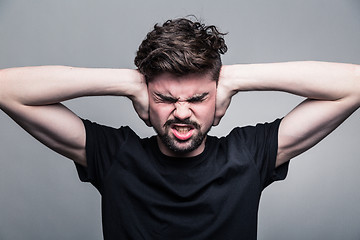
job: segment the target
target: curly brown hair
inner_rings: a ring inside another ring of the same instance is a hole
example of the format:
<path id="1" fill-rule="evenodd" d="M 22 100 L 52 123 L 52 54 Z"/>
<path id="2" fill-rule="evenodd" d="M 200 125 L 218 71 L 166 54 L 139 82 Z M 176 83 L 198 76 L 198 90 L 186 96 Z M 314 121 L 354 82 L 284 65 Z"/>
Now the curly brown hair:
<path id="1" fill-rule="evenodd" d="M 201 73 L 199 74 L 211 73 L 214 80 L 218 80 L 222 63 L 221 62 L 220 54 L 223 54 L 228 50 L 223 37 L 225 34 L 218 31 L 216 27 L 212 25 L 208 26 L 197 21 L 192 21 L 186 18 L 178 18 L 180 19 L 168 20 L 160 26 L 156 24 L 151 32 L 149 32 L 139 47 L 136 57 L 134 61 L 140 72 L 145 75 L 147 82 L 154 77 L 163 73 L 170 73 L 180 77 L 191 73 Z"/>

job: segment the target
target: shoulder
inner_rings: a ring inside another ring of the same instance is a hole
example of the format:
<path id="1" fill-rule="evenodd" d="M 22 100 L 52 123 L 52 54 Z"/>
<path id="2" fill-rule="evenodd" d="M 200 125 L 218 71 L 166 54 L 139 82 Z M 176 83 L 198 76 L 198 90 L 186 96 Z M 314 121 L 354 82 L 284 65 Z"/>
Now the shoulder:
<path id="1" fill-rule="evenodd" d="M 125 126 L 115 127 L 102 124 L 86 119 L 81 119 L 83 123 L 87 130 L 99 130 L 113 132 L 129 132 L 135 133 L 129 126 Z"/>
<path id="2" fill-rule="evenodd" d="M 255 125 L 249 125 L 241 127 L 237 127 L 232 130 L 225 138 L 225 139 L 232 140 L 237 140 L 246 142 L 249 141 L 254 140 L 257 138 L 266 138 L 270 135 L 277 135 L 278 130 L 282 119 L 277 119 L 271 122 L 258 123 Z"/>
<path id="3" fill-rule="evenodd" d="M 126 126 L 114 127 L 101 124 L 86 119 L 82 119 L 86 132 L 86 138 L 87 142 L 97 140 L 97 141 L 112 142 L 112 143 L 119 142 L 124 142 L 130 139 L 140 139 L 138 135 L 128 126 Z"/>

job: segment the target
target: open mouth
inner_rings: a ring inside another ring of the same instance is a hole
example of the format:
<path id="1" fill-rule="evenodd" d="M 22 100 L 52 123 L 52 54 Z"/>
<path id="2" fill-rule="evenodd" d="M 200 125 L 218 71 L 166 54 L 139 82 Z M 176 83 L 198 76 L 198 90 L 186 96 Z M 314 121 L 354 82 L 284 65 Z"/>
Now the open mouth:
<path id="1" fill-rule="evenodd" d="M 175 130 L 179 132 L 181 134 L 185 134 L 191 130 L 192 128 L 184 126 L 174 126 Z"/>
<path id="2" fill-rule="evenodd" d="M 193 126 L 177 124 L 175 124 L 171 126 L 171 130 L 175 137 L 180 140 L 184 141 L 190 139 L 193 134 L 194 130 L 194 128 Z"/>

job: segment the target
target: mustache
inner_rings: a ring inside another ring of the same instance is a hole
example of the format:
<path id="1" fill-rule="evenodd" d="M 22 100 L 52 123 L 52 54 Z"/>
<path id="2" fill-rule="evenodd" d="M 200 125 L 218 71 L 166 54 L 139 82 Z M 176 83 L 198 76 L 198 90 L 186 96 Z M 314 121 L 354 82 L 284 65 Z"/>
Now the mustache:
<path id="1" fill-rule="evenodd" d="M 165 127 L 169 127 L 173 124 L 181 124 L 192 125 L 194 128 L 199 129 L 200 129 L 200 125 L 197 122 L 189 120 L 189 119 L 182 120 L 176 119 L 173 119 L 166 121 L 164 125 L 162 126 Z"/>

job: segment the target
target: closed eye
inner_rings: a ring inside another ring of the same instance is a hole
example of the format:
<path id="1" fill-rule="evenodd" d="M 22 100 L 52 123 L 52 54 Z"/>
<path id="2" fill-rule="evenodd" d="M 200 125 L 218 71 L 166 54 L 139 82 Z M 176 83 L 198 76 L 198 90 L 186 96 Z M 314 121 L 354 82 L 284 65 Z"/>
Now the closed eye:
<path id="1" fill-rule="evenodd" d="M 187 98 L 187 102 L 192 103 L 198 103 L 202 102 L 206 99 L 209 94 L 208 92 L 198 95 L 196 95 L 188 99 Z"/>
<path id="2" fill-rule="evenodd" d="M 164 95 L 160 93 L 154 93 L 154 98 L 155 102 L 160 103 L 168 103 L 172 104 L 178 102 L 180 98 L 176 98 L 168 95 Z M 206 93 L 204 93 L 190 97 L 191 98 L 186 99 L 186 102 L 191 103 L 198 103 L 202 102 L 207 99 L 207 98 L 209 94 L 207 91 Z"/>
<path id="3" fill-rule="evenodd" d="M 178 99 L 171 96 L 164 95 L 159 93 L 154 93 L 154 98 L 156 102 L 167 103 L 175 103 L 179 100 Z"/>

